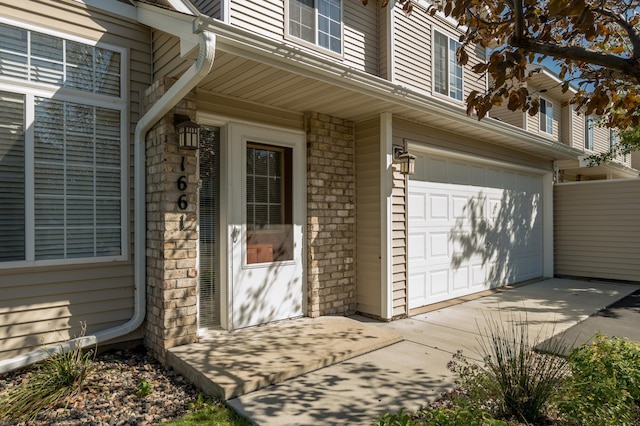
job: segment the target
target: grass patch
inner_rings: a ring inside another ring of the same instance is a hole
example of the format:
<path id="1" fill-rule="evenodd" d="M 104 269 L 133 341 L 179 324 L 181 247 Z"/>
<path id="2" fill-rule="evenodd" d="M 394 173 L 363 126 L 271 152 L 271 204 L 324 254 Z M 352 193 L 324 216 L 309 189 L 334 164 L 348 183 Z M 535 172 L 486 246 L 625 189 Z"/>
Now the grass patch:
<path id="1" fill-rule="evenodd" d="M 235 411 L 222 402 L 204 398 L 201 393 L 195 402 L 191 404 L 189 408 L 194 411 L 179 419 L 162 425 L 175 426 L 209 425 L 224 426 L 254 426 L 252 422 L 236 413 Z"/>

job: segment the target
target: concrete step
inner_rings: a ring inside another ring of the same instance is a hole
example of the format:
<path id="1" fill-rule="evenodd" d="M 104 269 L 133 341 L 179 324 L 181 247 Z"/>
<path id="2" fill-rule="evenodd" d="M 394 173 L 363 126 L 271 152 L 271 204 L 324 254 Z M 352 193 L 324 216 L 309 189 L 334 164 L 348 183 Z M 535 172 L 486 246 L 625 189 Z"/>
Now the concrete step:
<path id="1" fill-rule="evenodd" d="M 317 318 L 300 318 L 237 330 L 233 332 L 221 331 L 212 333 L 198 343 L 171 348 L 167 354 L 167 363 L 208 394 L 230 399 L 303 374 L 397 343 L 403 339 L 401 334 L 392 330 L 371 326 L 349 318 L 328 316 Z"/>

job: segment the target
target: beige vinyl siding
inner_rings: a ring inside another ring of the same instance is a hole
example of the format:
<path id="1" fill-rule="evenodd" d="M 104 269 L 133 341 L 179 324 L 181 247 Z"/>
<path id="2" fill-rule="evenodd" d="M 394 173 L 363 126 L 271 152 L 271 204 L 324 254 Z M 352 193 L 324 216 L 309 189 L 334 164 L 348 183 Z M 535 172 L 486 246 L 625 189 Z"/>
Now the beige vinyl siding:
<path id="1" fill-rule="evenodd" d="M 5 359 L 37 349 L 43 345 L 69 339 L 79 335 L 81 322 L 86 322 L 88 334 L 107 329 L 127 321 L 133 315 L 133 265 L 127 263 L 116 265 L 101 265 L 91 264 L 61 268 L 35 268 L 0 272 L 3 301 L 0 306 L 0 359 Z M 141 338 L 140 332 L 130 335 L 130 338 Z"/>
<path id="2" fill-rule="evenodd" d="M 390 65 L 389 62 L 391 59 L 388 54 L 388 44 L 393 41 L 389 40 L 390 23 L 391 15 L 394 10 L 387 8 L 381 8 L 378 13 L 379 18 L 379 31 L 378 35 L 379 43 L 379 54 L 378 58 L 379 62 L 379 76 L 390 81 L 391 77 L 389 74 L 389 69 Z"/>
<path id="3" fill-rule="evenodd" d="M 395 82 L 419 90 L 430 93 L 432 89 L 432 76 L 431 59 L 432 55 L 431 36 L 433 21 L 427 13 L 414 13 L 410 16 L 406 16 L 399 8 L 395 7 L 393 16 L 394 24 L 394 70 Z"/>
<path id="4" fill-rule="evenodd" d="M 407 250 L 407 242 L 408 238 L 407 229 L 407 182 L 405 176 L 399 172 L 399 166 L 395 166 L 393 176 L 392 203 L 392 262 L 393 268 L 392 272 L 393 282 L 392 305 L 394 318 L 404 316 L 408 314 L 407 303 L 407 267 L 408 263 Z"/>
<path id="5" fill-rule="evenodd" d="M 434 29 L 456 40 L 462 32 L 450 23 L 437 15 L 431 16 L 423 10 L 417 10 L 409 16 L 405 15 L 400 8 L 394 8 L 394 49 L 395 79 L 397 83 L 432 94 L 432 33 Z M 486 77 L 474 73 L 471 68 L 478 63 L 484 61 L 486 57 L 485 49 L 479 48 L 467 48 L 469 59 L 468 63 L 463 68 L 463 101 L 474 90 L 483 93 L 486 89 Z M 465 107 L 463 102 L 459 102 L 461 107 Z M 439 94 L 435 96 L 445 96 Z"/>
<path id="6" fill-rule="evenodd" d="M 223 0 L 192 0 L 192 2 L 198 9 L 201 13 L 212 18 L 218 19 L 222 19 L 222 14 L 221 9 Z"/>
<path id="7" fill-rule="evenodd" d="M 490 117 L 498 119 L 501 121 L 522 129 L 524 128 L 525 120 L 525 114 L 520 110 L 513 111 L 509 110 L 506 104 L 499 106 L 494 106 L 489 113 Z"/>
<path id="8" fill-rule="evenodd" d="M 610 137 L 608 128 L 597 126 L 597 121 L 594 130 L 594 147 L 593 151 L 599 153 L 608 151 L 610 147 Z"/>
<path id="9" fill-rule="evenodd" d="M 496 144 L 490 144 L 466 138 L 431 127 L 424 126 L 414 123 L 395 118 L 393 119 L 393 132 L 394 144 L 402 144 L 404 139 L 411 141 L 424 143 L 429 146 L 469 155 L 476 155 L 481 158 L 491 159 L 519 165 L 551 170 L 551 161 L 542 160 L 538 157 L 530 155 L 517 151 L 508 149 Z"/>
<path id="10" fill-rule="evenodd" d="M 615 180 L 559 184 L 554 187 L 554 215 L 555 271 L 557 275 L 640 281 L 640 222 L 637 217 L 640 206 L 640 180 Z"/>
<path id="11" fill-rule="evenodd" d="M 362 71 L 378 76 L 380 75 L 379 68 L 379 52 L 385 48 L 379 45 L 379 39 L 378 32 L 380 27 L 379 25 L 377 5 L 375 1 L 365 7 L 360 1 L 343 0 L 343 13 L 344 29 L 343 33 L 344 39 L 343 45 L 344 49 L 344 64 Z"/>
<path id="12" fill-rule="evenodd" d="M 192 61 L 186 61 L 180 55 L 180 43 L 179 38 L 170 35 L 161 31 L 155 30 L 152 32 L 153 62 L 153 74 L 154 80 L 163 77 L 178 77 L 191 65 Z"/>
<path id="13" fill-rule="evenodd" d="M 230 0 L 230 24 L 259 34 L 273 39 L 284 40 L 284 13 L 285 1 L 267 0 Z"/>
<path id="14" fill-rule="evenodd" d="M 569 146 L 573 146 L 577 142 L 573 139 L 580 136 L 573 133 L 575 119 L 576 120 L 580 121 L 580 117 L 577 117 L 571 105 L 562 106 L 561 111 L 560 130 L 559 141 L 564 144 Z"/>
<path id="15" fill-rule="evenodd" d="M 80 321 L 86 321 L 89 333 L 107 329 L 127 321 L 133 313 L 134 278 L 132 254 L 129 261 L 108 263 L 84 263 L 76 265 L 0 269 L 0 291 L 2 298 L 0 305 L 0 359 L 8 358 L 40 347 L 42 343 L 63 340 L 78 334 Z M 150 84 L 151 60 L 150 35 L 147 29 L 136 23 L 100 10 L 87 8 L 83 3 L 71 0 L 23 0 L 19 2 L 0 2 L 0 15 L 18 22 L 59 31 L 63 33 L 127 48 L 130 67 L 127 71 L 129 79 L 129 142 L 127 172 L 129 181 L 128 206 L 129 252 L 133 254 L 133 132 L 139 116 L 139 106 L 143 92 Z M 141 338 L 139 330 L 133 334 L 122 339 Z"/>
<path id="16" fill-rule="evenodd" d="M 585 132 L 585 119 L 584 115 L 580 115 L 569 106 L 572 111 L 572 121 L 571 126 L 573 134 L 572 137 L 572 147 L 584 150 L 586 133 Z"/>
<path id="17" fill-rule="evenodd" d="M 356 294 L 358 311 L 379 317 L 381 313 L 381 291 L 382 287 L 381 264 L 382 245 L 381 234 L 381 196 L 380 187 L 381 183 L 380 132 L 380 122 L 377 118 L 363 123 L 356 124 L 355 129 L 356 151 L 356 239 L 358 243 L 356 247 Z"/>

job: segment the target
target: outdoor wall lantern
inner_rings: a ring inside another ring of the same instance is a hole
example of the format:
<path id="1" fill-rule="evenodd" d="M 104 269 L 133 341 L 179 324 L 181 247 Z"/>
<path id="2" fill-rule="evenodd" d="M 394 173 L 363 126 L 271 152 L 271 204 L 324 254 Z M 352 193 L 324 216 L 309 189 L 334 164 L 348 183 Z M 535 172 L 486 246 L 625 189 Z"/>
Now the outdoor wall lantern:
<path id="1" fill-rule="evenodd" d="M 393 155 L 396 162 L 400 164 L 400 172 L 405 175 L 413 175 L 415 172 L 415 164 L 416 156 L 409 153 L 405 147 L 394 145 L 393 150 Z"/>
<path id="2" fill-rule="evenodd" d="M 190 120 L 188 116 L 180 115 L 175 115 L 174 122 L 180 148 L 197 149 L 199 145 L 200 125 Z"/>

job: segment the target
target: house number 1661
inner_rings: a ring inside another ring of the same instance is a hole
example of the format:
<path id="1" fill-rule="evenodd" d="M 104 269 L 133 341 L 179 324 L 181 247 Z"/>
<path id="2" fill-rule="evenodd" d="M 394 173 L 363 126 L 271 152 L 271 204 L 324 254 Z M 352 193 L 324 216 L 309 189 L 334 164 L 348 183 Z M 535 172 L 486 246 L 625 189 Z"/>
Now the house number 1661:
<path id="1" fill-rule="evenodd" d="M 187 183 L 187 179 L 186 175 L 181 175 L 177 181 L 177 186 L 179 191 L 186 191 L 188 185 Z M 180 210 L 184 210 L 188 208 L 187 194 L 181 194 L 178 199 L 177 203 Z M 184 157 L 182 157 L 181 170 L 184 171 Z"/>

